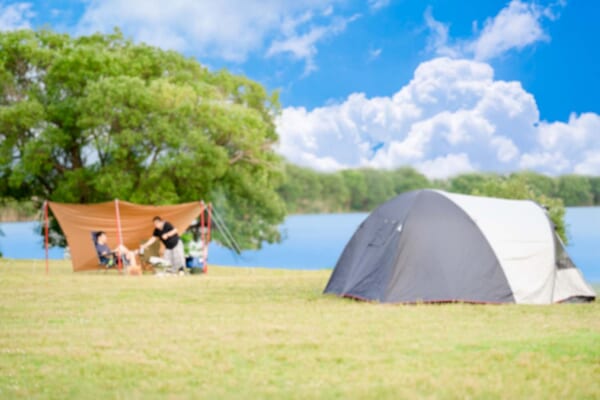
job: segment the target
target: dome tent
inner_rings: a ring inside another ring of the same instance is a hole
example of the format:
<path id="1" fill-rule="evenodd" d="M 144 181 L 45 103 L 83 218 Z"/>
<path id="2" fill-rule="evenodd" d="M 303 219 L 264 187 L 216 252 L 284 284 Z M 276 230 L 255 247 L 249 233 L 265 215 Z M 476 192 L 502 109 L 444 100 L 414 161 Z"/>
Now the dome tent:
<path id="1" fill-rule="evenodd" d="M 325 288 L 325 292 L 347 297 L 387 303 L 442 302 L 511 303 L 544 304 L 573 300 L 593 300 L 595 295 L 567 254 L 543 208 L 531 201 L 498 199 L 454 194 L 433 190 L 419 190 L 405 193 L 383 204 L 370 214 L 353 235 L 341 255 Z"/>

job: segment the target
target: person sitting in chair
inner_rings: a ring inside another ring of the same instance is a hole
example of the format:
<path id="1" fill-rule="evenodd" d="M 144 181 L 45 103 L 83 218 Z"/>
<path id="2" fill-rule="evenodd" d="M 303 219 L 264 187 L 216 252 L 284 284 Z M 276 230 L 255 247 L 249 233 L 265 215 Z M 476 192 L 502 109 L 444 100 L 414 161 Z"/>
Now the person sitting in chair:
<path id="1" fill-rule="evenodd" d="M 112 251 L 107 244 L 107 237 L 105 231 L 100 231 L 96 233 L 95 240 L 95 246 L 100 263 L 108 268 L 114 266 L 118 261 L 118 256 L 121 256 L 125 265 L 136 265 L 135 254 L 124 246 L 120 245 Z"/>

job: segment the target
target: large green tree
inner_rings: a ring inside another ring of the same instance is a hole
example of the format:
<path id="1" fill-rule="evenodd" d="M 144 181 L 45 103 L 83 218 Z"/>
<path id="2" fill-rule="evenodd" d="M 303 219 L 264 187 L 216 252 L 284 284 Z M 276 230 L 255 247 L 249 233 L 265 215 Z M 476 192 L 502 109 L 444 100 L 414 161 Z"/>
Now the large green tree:
<path id="1" fill-rule="evenodd" d="M 0 185 L 1 195 L 22 198 L 36 196 L 62 202 L 90 203 L 118 198 L 146 204 L 165 204 L 203 199 L 214 202 L 227 218 L 231 229 L 243 248 L 257 248 L 264 241 L 272 242 L 279 239 L 278 224 L 285 216 L 284 206 L 274 188 L 279 185 L 282 177 L 281 160 L 272 149 L 277 140 L 274 118 L 280 110 L 277 95 L 268 93 L 260 84 L 225 71 L 211 72 L 194 60 L 176 53 L 129 41 L 118 31 L 112 34 L 75 37 L 46 30 L 0 32 Z"/>

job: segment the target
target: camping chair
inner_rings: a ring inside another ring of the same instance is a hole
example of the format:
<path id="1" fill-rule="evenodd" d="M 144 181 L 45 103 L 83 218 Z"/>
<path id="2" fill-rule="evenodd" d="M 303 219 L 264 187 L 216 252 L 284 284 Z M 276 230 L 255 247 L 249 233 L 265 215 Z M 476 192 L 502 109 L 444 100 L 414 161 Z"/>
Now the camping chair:
<path id="1" fill-rule="evenodd" d="M 107 257 L 101 255 L 97 253 L 99 267 L 100 267 L 106 271 L 112 268 L 118 268 L 118 261 L 116 253 L 113 252 Z M 123 269 L 125 269 L 130 264 L 122 254 L 121 258 Z M 98 232 L 95 231 L 91 232 L 92 240 L 95 247 L 97 240 Z"/>

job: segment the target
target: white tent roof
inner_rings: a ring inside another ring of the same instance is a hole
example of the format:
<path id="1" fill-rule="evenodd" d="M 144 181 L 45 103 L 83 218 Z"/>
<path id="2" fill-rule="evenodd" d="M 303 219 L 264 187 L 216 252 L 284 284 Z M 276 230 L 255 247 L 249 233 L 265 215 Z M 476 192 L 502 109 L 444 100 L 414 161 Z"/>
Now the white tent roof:
<path id="1" fill-rule="evenodd" d="M 555 244 L 553 227 L 544 209 L 534 202 L 525 200 L 514 200 L 480 197 L 448 193 L 442 191 L 438 192 L 445 196 L 466 212 L 481 231 L 497 256 L 512 290 L 516 303 L 545 304 L 560 301 L 573 296 L 573 293 L 595 296 L 594 291 L 585 283 L 577 269 L 565 270 L 557 270 L 555 256 Z"/>

